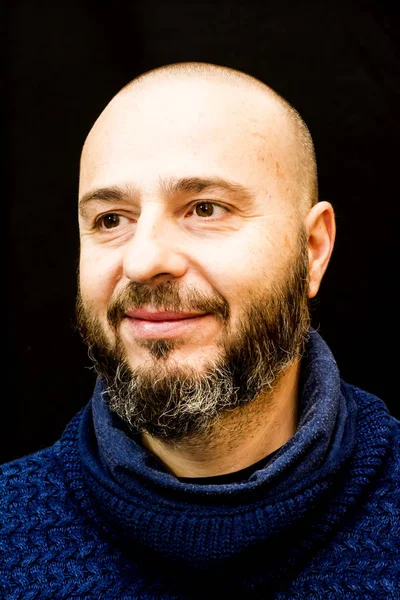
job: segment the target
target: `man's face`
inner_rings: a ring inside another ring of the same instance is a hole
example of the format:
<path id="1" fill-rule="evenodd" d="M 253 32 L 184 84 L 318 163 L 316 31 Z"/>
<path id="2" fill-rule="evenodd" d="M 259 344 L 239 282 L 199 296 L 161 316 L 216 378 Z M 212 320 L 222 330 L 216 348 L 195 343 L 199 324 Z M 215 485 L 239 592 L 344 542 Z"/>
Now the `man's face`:
<path id="1" fill-rule="evenodd" d="M 243 93 L 239 99 L 231 92 L 204 84 L 183 85 L 178 82 L 155 91 L 121 96 L 109 106 L 93 129 L 84 151 L 80 184 L 80 216 L 81 248 L 78 314 L 82 331 L 115 398 L 115 407 L 137 426 L 159 437 L 179 439 L 185 433 L 203 430 L 219 412 L 245 403 L 260 392 L 260 385 L 272 388 L 278 376 L 300 350 L 308 325 L 307 292 L 307 247 L 300 219 L 296 212 L 290 176 L 285 169 L 285 124 L 276 106 L 268 106 Z M 146 399 L 136 408 L 121 408 L 121 395 L 139 394 L 145 388 L 151 412 L 143 421 Z M 184 313 L 188 318 L 171 322 L 153 321 L 146 311 Z M 220 398 L 203 419 L 194 418 L 196 411 L 204 413 L 211 390 L 219 388 Z M 162 412 L 164 425 L 156 429 Z M 236 395 L 236 383 L 244 388 Z M 173 389 L 180 390 L 173 400 Z M 270 109 L 271 119 L 264 118 Z"/>

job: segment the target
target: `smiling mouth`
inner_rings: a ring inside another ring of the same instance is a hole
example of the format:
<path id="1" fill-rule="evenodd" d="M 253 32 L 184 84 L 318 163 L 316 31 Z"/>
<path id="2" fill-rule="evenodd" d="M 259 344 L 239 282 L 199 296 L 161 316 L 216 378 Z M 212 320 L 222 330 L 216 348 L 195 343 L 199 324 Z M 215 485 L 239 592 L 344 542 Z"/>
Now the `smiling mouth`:
<path id="1" fill-rule="evenodd" d="M 126 320 L 134 336 L 142 338 L 169 338 L 181 335 L 190 330 L 199 326 L 206 317 L 211 316 L 207 313 L 196 314 L 190 313 L 183 313 L 163 312 L 153 313 L 146 311 L 129 311 L 126 316 Z"/>
<path id="2" fill-rule="evenodd" d="M 204 316 L 205 313 L 178 312 L 170 311 L 152 311 L 141 309 L 133 310 L 127 311 L 126 316 L 130 318 L 141 320 L 150 321 L 174 321 L 188 319 L 192 318 L 196 318 L 200 316 Z"/>

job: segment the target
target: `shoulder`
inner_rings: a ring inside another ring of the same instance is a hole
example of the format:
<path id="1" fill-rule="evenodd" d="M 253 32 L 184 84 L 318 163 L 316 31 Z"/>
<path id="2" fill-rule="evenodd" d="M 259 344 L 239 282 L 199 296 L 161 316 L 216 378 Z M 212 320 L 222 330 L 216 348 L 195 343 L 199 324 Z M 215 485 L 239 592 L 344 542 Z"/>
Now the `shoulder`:
<path id="1" fill-rule="evenodd" d="M 71 487 L 77 487 L 77 481 L 82 479 L 79 454 L 77 446 L 79 426 L 83 409 L 68 424 L 61 437 L 54 445 L 0 466 L 0 519 L 6 523 L 3 533 L 10 533 L 18 528 L 20 532 L 30 527 L 31 520 L 35 522 L 37 532 L 42 526 L 57 525 L 64 520 L 72 504 L 77 504 Z"/>
<path id="2" fill-rule="evenodd" d="M 85 506 L 89 502 L 87 492 L 82 483 L 82 473 L 73 451 L 68 449 L 69 440 L 62 439 L 53 446 L 3 465 L 0 474 L 0 583 L 9 594 L 7 597 L 31 597 L 32 590 L 36 590 L 37 597 L 47 597 L 46 589 L 50 582 L 61 590 L 59 597 L 70 597 L 68 590 L 78 584 L 73 578 L 68 580 L 68 565 L 73 563 L 72 556 L 79 562 L 79 557 L 92 553 L 94 548 L 98 548 L 102 545 L 93 541 L 95 536 L 91 528 L 91 514 L 85 513 Z"/>
<path id="3" fill-rule="evenodd" d="M 0 467 L 0 517 L 3 527 L 3 535 L 10 533 L 17 528 L 26 528 L 32 526 L 32 519 L 38 526 L 38 516 L 46 512 L 48 517 L 51 510 L 55 519 L 58 513 L 60 504 L 64 501 L 66 493 L 63 475 L 57 456 L 57 442 L 54 446 L 5 464 Z"/>
<path id="4" fill-rule="evenodd" d="M 400 557 L 399 541 L 400 537 L 400 422 L 390 415 L 384 402 L 375 396 L 356 387 L 342 383 L 346 390 L 352 397 L 356 405 L 356 446 L 354 454 L 349 461 L 351 471 L 344 468 L 340 475 L 342 484 L 346 478 L 349 483 L 347 499 L 354 498 L 331 536 L 315 555 L 310 563 L 291 584 L 294 596 L 301 598 L 320 597 L 322 584 L 334 598 L 398 598 L 398 568 Z"/>
<path id="5" fill-rule="evenodd" d="M 400 420 L 390 414 L 388 407 L 384 400 L 371 393 L 364 390 L 356 386 L 341 381 L 342 385 L 348 390 L 354 399 L 359 410 L 367 414 L 363 415 L 368 419 L 371 424 L 375 425 L 375 430 L 378 435 L 381 429 L 388 427 L 391 433 L 391 437 L 398 442 L 400 434 Z"/>
<path id="6" fill-rule="evenodd" d="M 399 508 L 400 502 L 400 421 L 390 414 L 384 401 L 377 397 L 354 386 L 347 386 L 357 405 L 358 416 L 357 422 L 368 421 L 368 427 L 359 427 L 357 434 L 357 446 L 363 450 L 363 468 L 370 469 L 372 475 L 368 494 L 364 499 L 363 509 L 367 511 L 369 518 L 376 519 L 377 527 L 382 527 L 389 538 L 393 539 L 394 532 L 400 536 L 400 519 Z"/>
<path id="7" fill-rule="evenodd" d="M 56 445 L 12 461 L 4 464 L 0 466 L 0 488 L 2 492 L 2 500 L 4 492 L 15 490 L 19 490 L 21 483 L 26 484 L 42 482 L 45 483 L 49 473 L 57 469 L 54 449 L 58 446 Z"/>
<path id="8" fill-rule="evenodd" d="M 400 421 L 390 414 L 386 403 L 380 398 L 371 393 L 349 384 L 342 382 L 342 384 L 351 395 L 355 401 L 359 415 L 357 421 L 368 422 L 368 432 L 374 439 L 375 443 L 381 441 L 382 445 L 386 447 L 388 461 L 390 457 L 398 464 L 400 457 Z"/>
<path id="9" fill-rule="evenodd" d="M 0 515 L 1 543 L 6 539 L 21 542 L 20 547 L 21 552 L 27 551 L 27 545 L 35 544 L 38 536 L 50 529 L 63 527 L 71 521 L 76 510 L 77 502 L 70 483 L 79 478 L 80 470 L 78 452 L 76 445 L 76 432 L 80 417 L 79 412 L 67 426 L 61 438 L 52 446 L 0 466 Z"/>
<path id="10" fill-rule="evenodd" d="M 80 411 L 66 427 L 60 439 L 52 446 L 7 463 L 0 466 L 0 514 L 2 519 L 5 511 L 11 511 L 18 507 L 18 514 L 22 514 L 26 519 L 40 507 L 44 506 L 49 507 L 53 506 L 58 508 L 65 503 L 65 498 L 71 496 L 67 480 L 73 480 L 79 471 L 79 452 L 77 448 L 77 437 L 82 411 Z"/>

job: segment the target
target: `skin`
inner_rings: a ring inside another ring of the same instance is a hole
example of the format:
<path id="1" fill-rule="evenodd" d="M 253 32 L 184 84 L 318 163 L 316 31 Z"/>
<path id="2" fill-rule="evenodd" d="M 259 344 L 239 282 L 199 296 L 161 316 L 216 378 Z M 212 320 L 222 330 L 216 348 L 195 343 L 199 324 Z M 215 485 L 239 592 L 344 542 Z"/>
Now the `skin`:
<path id="1" fill-rule="evenodd" d="M 108 340 L 113 344 L 114 334 L 106 319 L 107 308 L 111 299 L 131 281 L 154 287 L 165 281 L 179 281 L 183 289 L 192 287 L 209 296 L 219 293 L 229 304 L 233 332 L 242 313 L 245 299 L 258 290 L 273 290 L 273 282 L 283 278 L 288 265 L 296 255 L 296 241 L 301 223 L 306 230 L 309 262 L 309 298 L 316 296 L 331 255 L 335 236 L 334 211 L 328 202 L 320 202 L 311 207 L 296 202 L 293 168 L 293 151 L 296 133 L 281 105 L 267 89 L 259 90 L 240 82 L 221 81 L 193 76 L 189 86 L 184 77 L 156 79 L 118 94 L 98 119 L 86 140 L 82 156 L 79 194 L 81 199 L 79 221 L 81 241 L 80 286 L 82 297 L 89 308 L 100 320 Z M 297 422 L 297 398 L 300 360 L 296 360 L 282 375 L 271 398 L 263 394 L 247 406 L 222 417 L 215 426 L 214 436 L 171 445 L 143 434 L 143 442 L 174 474 L 184 477 L 201 477 L 232 472 L 249 466 L 284 444 L 295 433 Z M 188 365 L 200 371 L 218 352 L 216 341 L 221 333 L 221 323 L 211 315 L 202 319 L 200 326 L 183 335 L 167 361 Z M 220 178 L 244 186 L 251 200 L 242 193 L 233 194 L 218 186 L 199 193 L 184 191 L 168 193 L 160 183 L 189 177 Z M 127 323 L 121 323 L 120 333 L 130 366 L 151 369 L 156 359 L 132 335 Z M 95 189 L 118 186 L 126 192 L 122 199 L 88 199 Z M 108 212 L 119 215 L 118 225 L 111 229 L 93 229 L 94 222 Z M 192 207 L 202 201 L 217 203 L 210 221 L 197 214 Z"/>

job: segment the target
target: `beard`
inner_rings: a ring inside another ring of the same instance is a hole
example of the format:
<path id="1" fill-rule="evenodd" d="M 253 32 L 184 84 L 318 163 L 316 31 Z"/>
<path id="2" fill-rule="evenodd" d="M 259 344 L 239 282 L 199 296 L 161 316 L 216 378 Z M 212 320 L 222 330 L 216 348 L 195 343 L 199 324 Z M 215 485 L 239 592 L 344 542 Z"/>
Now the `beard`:
<path id="1" fill-rule="evenodd" d="M 252 402 L 262 393 L 272 396 L 280 377 L 303 352 L 310 325 L 310 315 L 308 303 L 308 256 L 306 235 L 302 228 L 299 237 L 297 254 L 285 271 L 285 277 L 273 282 L 267 291 L 249 291 L 249 298 L 243 305 L 242 313 L 235 330 L 231 330 L 229 305 L 218 292 L 212 298 L 188 287 L 183 295 L 182 286 L 171 282 L 161 283 L 156 289 L 132 281 L 110 302 L 107 312 L 107 321 L 114 334 L 114 341 L 110 341 L 100 320 L 78 291 L 76 308 L 77 326 L 87 346 L 96 372 L 103 379 L 105 396 L 111 409 L 136 433 L 146 433 L 159 440 L 175 443 L 209 433 L 221 417 Z M 210 313 L 222 323 L 222 333 L 216 344 L 218 349 L 217 356 L 197 370 L 191 366 L 177 363 L 171 355 L 184 341 L 178 339 L 140 340 L 135 341 L 153 359 L 150 364 L 131 369 L 119 329 L 127 310 L 140 308 L 145 305 L 161 310 Z"/>

